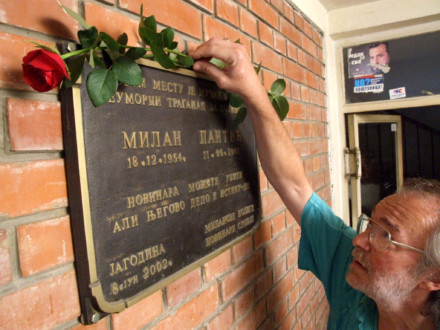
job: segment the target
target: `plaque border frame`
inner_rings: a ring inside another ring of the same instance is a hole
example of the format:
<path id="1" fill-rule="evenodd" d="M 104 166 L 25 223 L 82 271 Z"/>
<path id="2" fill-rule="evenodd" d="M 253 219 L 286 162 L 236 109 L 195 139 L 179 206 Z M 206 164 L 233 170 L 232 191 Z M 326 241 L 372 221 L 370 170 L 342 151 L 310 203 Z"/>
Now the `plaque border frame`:
<path id="1" fill-rule="evenodd" d="M 255 223 L 251 229 L 231 241 L 226 243 L 210 253 L 200 258 L 169 276 L 142 290 L 128 299 L 121 299 L 115 302 L 108 302 L 105 298 L 98 274 L 97 268 L 90 205 L 90 199 L 87 175 L 81 93 L 80 87 L 81 79 L 71 88 L 60 88 L 60 97 L 62 113 L 62 123 L 65 157 L 65 163 L 67 184 L 74 252 L 81 313 L 80 321 L 84 324 L 92 324 L 97 322 L 108 314 L 120 312 L 142 300 L 217 256 L 246 238 L 254 234 L 261 225 L 262 213 L 261 193 L 257 194 L 259 206 Z M 210 77 L 187 69 L 164 69 L 159 63 L 149 60 L 141 59 L 136 62 L 144 66 L 201 79 L 213 81 Z M 258 153 L 255 163 L 258 172 Z M 257 174 L 257 183 L 260 187 L 260 179 Z"/>

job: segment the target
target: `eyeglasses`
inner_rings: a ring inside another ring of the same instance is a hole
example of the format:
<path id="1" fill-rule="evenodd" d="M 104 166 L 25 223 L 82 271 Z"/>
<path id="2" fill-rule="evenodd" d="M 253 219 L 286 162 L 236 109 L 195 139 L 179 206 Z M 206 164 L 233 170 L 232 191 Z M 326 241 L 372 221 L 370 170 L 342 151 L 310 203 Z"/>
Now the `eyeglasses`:
<path id="1" fill-rule="evenodd" d="M 390 243 L 416 251 L 425 254 L 425 251 L 419 249 L 393 240 L 391 234 L 386 229 L 366 215 L 362 213 L 359 218 L 357 228 L 357 234 L 360 234 L 364 232 L 368 229 L 370 230 L 369 235 L 369 240 L 371 245 L 375 247 L 375 249 L 379 251 L 383 251 L 387 249 Z"/>

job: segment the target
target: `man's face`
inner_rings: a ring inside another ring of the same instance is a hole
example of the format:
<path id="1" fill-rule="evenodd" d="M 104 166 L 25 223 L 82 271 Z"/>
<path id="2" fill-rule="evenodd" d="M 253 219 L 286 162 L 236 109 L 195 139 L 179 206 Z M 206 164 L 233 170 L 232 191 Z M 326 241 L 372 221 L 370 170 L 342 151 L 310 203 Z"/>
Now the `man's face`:
<path id="1" fill-rule="evenodd" d="M 354 239 L 353 259 L 346 277 L 348 283 L 354 288 L 363 292 L 377 302 L 384 302 L 389 304 L 401 301 L 398 297 L 405 299 L 422 280 L 417 273 L 418 262 L 422 255 L 415 251 L 390 243 L 387 249 L 379 252 L 369 240 L 369 229 Z M 372 219 L 388 230 L 394 240 L 423 250 L 429 232 L 423 222 L 426 215 L 426 206 L 423 200 L 413 197 L 404 197 L 400 195 L 391 195 L 380 202 L 375 208 Z"/>
<path id="2" fill-rule="evenodd" d="M 387 65 L 389 61 L 389 55 L 385 44 L 381 44 L 376 47 L 372 48 L 369 50 L 370 64 L 374 66 L 376 64 L 383 65 Z"/>

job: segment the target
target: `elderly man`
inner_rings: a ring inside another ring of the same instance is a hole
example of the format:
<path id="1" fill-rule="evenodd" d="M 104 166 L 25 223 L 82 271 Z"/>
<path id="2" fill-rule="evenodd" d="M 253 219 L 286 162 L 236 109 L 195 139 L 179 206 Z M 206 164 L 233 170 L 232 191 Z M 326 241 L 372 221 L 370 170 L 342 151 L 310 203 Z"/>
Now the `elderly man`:
<path id="1" fill-rule="evenodd" d="M 240 95 L 244 100 L 253 124 L 260 160 L 268 178 L 302 229 L 299 256 L 299 267 L 310 270 L 323 282 L 330 307 L 328 328 L 335 329 L 437 329 L 439 323 L 440 279 L 440 185 L 436 182 L 423 181 L 405 186 L 399 192 L 384 199 L 375 208 L 371 218 L 361 215 L 357 232 L 345 225 L 313 191 L 305 175 L 301 160 L 283 125 L 277 116 L 242 45 L 219 39 L 212 39 L 189 52 L 195 60 L 194 69 L 209 75 L 215 80 L 219 87 Z M 221 70 L 208 62 L 213 56 L 228 64 Z"/>

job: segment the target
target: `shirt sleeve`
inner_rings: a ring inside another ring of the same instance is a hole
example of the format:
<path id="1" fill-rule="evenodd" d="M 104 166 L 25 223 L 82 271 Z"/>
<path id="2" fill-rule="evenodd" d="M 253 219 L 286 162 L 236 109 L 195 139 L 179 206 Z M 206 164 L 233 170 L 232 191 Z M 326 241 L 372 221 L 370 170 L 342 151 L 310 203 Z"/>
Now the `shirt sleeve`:
<path id="1" fill-rule="evenodd" d="M 327 204 L 314 193 L 304 208 L 301 219 L 301 234 L 298 265 L 300 269 L 312 271 L 315 275 L 323 284 L 326 291 L 327 298 L 331 301 L 334 293 L 344 288 L 340 286 L 346 286 L 345 276 L 352 259 L 351 252 L 353 248 L 352 241 L 356 234 L 354 230 L 348 226 L 338 217 L 333 212 Z"/>

